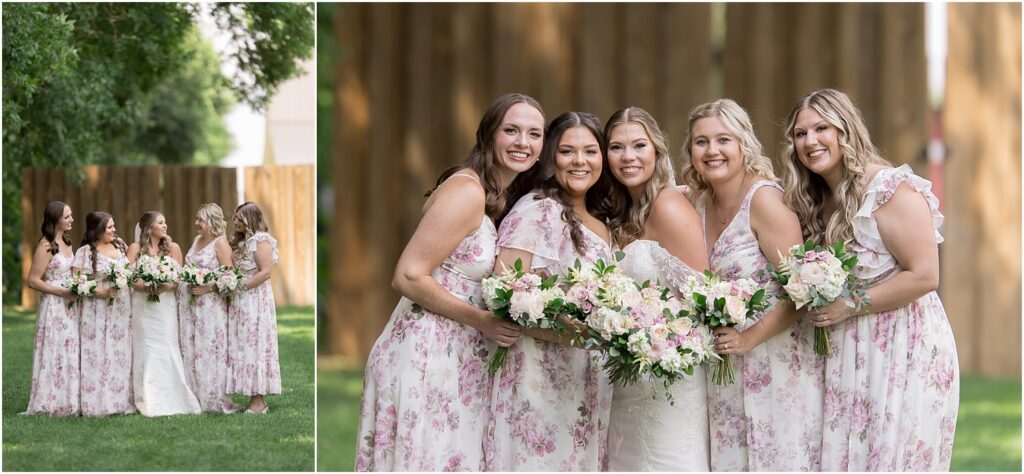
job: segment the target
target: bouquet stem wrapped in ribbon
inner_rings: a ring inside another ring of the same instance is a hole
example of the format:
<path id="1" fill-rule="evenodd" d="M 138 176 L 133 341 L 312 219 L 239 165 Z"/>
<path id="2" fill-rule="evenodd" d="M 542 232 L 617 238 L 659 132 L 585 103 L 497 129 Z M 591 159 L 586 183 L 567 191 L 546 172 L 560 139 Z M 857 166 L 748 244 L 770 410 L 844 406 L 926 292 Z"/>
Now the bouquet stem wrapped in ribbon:
<path id="1" fill-rule="evenodd" d="M 847 298 L 847 305 L 859 311 L 863 307 L 869 304 L 864 289 L 864 282 L 852 274 L 857 262 L 857 257 L 846 253 L 846 242 L 836 242 L 826 250 L 817 246 L 809 239 L 805 244 L 792 246 L 785 255 L 780 253 L 780 266 L 776 269 L 770 268 L 769 272 L 782 286 L 786 293 L 782 297 L 793 301 L 797 310 L 806 306 L 810 311 L 827 306 L 840 298 Z M 815 327 L 814 350 L 818 355 L 828 355 L 831 351 L 827 328 Z"/>
<path id="2" fill-rule="evenodd" d="M 522 259 L 517 259 L 511 268 L 506 267 L 501 275 L 488 277 L 482 281 L 482 290 L 485 306 L 498 317 L 506 319 L 526 328 L 554 329 L 562 331 L 566 328 L 558 318 L 562 311 L 565 295 L 555 284 L 559 278 L 555 274 L 544 279 L 539 275 L 522 271 Z M 493 374 L 503 367 L 508 353 L 508 347 L 499 347 L 488 364 L 488 371 Z"/>

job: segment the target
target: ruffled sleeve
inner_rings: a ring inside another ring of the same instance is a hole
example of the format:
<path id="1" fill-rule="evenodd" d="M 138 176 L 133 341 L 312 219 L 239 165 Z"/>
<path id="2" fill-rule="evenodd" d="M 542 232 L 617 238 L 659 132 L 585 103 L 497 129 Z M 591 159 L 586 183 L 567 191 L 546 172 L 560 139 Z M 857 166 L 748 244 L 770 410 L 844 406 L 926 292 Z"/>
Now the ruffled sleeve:
<path id="1" fill-rule="evenodd" d="M 900 167 L 880 170 L 869 185 L 859 210 L 853 219 L 853 229 L 856 243 L 874 255 L 863 255 L 859 262 L 862 277 L 871 277 L 896 264 L 895 259 L 885 246 L 873 215 L 879 208 L 890 201 L 900 184 L 907 182 L 915 192 L 923 194 L 931 213 L 933 227 L 937 244 L 945 241 L 939 230 L 945 218 L 939 210 L 939 200 L 931 190 L 931 182 L 914 174 L 910 166 L 905 164 Z"/>
<path id="2" fill-rule="evenodd" d="M 83 274 L 89 274 L 93 273 L 91 256 L 92 254 L 91 249 L 88 245 L 84 245 L 77 250 L 72 261 L 71 266 L 76 268 L 80 268 Z"/>
<path id="3" fill-rule="evenodd" d="M 254 256 L 258 245 L 261 242 L 267 242 L 271 245 L 272 253 L 272 262 L 276 264 L 279 259 L 276 239 L 266 232 L 256 232 L 254 235 L 250 236 L 246 242 L 246 252 L 249 254 Z"/>
<path id="4" fill-rule="evenodd" d="M 544 268 L 558 268 L 560 252 L 565 240 L 570 238 L 567 225 L 561 217 L 562 206 L 551 198 L 536 199 L 535 193 L 528 193 L 517 202 L 507 216 L 502 220 L 498 233 L 498 247 L 522 250 L 529 252 L 534 255 L 531 266 L 533 270 Z"/>

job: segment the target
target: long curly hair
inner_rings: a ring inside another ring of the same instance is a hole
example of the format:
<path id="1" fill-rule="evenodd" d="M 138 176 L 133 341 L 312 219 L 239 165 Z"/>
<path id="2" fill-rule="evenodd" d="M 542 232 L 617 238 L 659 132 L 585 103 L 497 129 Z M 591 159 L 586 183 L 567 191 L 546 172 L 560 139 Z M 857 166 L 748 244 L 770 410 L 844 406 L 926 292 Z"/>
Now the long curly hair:
<path id="1" fill-rule="evenodd" d="M 435 185 L 425 196 L 429 196 L 446 180 L 453 174 L 465 168 L 472 169 L 479 176 L 485 192 L 485 214 L 497 223 L 514 202 L 507 199 L 507 189 L 501 185 L 497 168 L 494 137 L 506 114 L 511 107 L 519 103 L 524 103 L 538 110 L 543 117 L 544 112 L 539 102 L 530 96 L 519 93 L 507 93 L 500 96 L 489 105 L 480 121 L 476 133 L 476 143 L 463 163 L 448 169 L 439 176 Z"/>
<path id="2" fill-rule="evenodd" d="M 862 115 L 845 93 L 832 89 L 823 89 L 812 92 L 801 99 L 789 113 L 785 132 L 786 144 L 783 157 L 785 190 L 784 197 L 787 203 L 799 217 L 805 239 L 813 239 L 821 244 L 850 239 L 853 235 L 852 223 L 868 184 L 867 167 L 871 163 L 891 166 L 890 162 L 881 157 L 871 140 Z M 837 129 L 838 144 L 842 157 L 842 167 L 843 177 L 836 189 L 831 189 L 823 178 L 807 169 L 800 161 L 794 143 L 794 127 L 798 114 L 805 109 L 813 109 L 827 122 Z M 824 216 L 824 203 L 830 195 L 835 202 L 838 210 L 830 216 Z"/>
<path id="3" fill-rule="evenodd" d="M 554 119 L 546 128 L 544 144 L 537 164 L 527 171 L 521 174 L 524 183 L 534 183 L 532 189 L 536 194 L 535 199 L 551 198 L 562 205 L 562 218 L 569 226 L 571 239 L 577 252 L 582 254 L 587 251 L 579 218 L 574 211 L 565 192 L 555 177 L 557 170 L 556 153 L 562 137 L 566 130 L 581 126 L 591 132 L 601 148 L 602 158 L 602 169 L 597 181 L 586 193 L 585 200 L 587 211 L 602 220 L 606 220 L 607 212 L 603 202 L 610 189 L 613 180 L 610 176 L 607 157 L 604 153 L 604 137 L 597 117 L 588 112 L 565 112 Z M 519 189 L 510 190 L 508 202 L 511 206 L 531 190 Z"/>
<path id="4" fill-rule="evenodd" d="M 47 251 L 52 255 L 59 253 L 59 247 L 56 242 L 56 230 L 63 217 L 64 211 L 68 206 L 64 203 L 60 201 L 51 201 L 46 207 L 43 214 L 43 222 L 41 226 L 41 235 L 40 240 L 46 240 L 51 247 Z M 71 238 L 66 232 L 62 234 L 62 240 L 65 245 L 71 246 Z"/>
<path id="5" fill-rule="evenodd" d="M 80 246 L 88 246 L 90 249 L 92 268 L 94 275 L 97 271 L 97 244 L 102 235 L 104 234 L 108 223 L 114 217 L 110 214 L 102 211 L 92 211 L 86 215 L 86 224 Z M 127 254 L 127 246 L 123 240 L 115 233 L 112 243 L 122 254 Z"/>
<path id="6" fill-rule="evenodd" d="M 164 217 L 159 211 L 146 211 L 139 219 L 138 223 L 140 231 L 139 243 L 140 247 L 140 253 L 143 255 L 149 255 L 149 245 L 152 232 L 152 227 L 156 222 L 159 217 Z M 169 235 L 165 235 L 159 239 L 158 246 L 158 256 L 165 256 L 169 254 L 172 239 Z"/>
<path id="7" fill-rule="evenodd" d="M 246 241 L 257 232 L 267 232 L 269 227 L 259 206 L 255 203 L 250 201 L 240 204 L 234 211 L 235 214 L 241 216 L 245 224 L 245 228 L 243 232 L 233 231 L 230 243 L 233 253 L 235 259 L 241 258 L 244 254 Z"/>
<path id="8" fill-rule="evenodd" d="M 641 107 L 631 106 L 615 112 L 607 121 L 604 128 L 605 143 L 603 150 L 607 161 L 608 141 L 614 128 L 629 123 L 638 124 L 644 129 L 655 150 L 655 165 L 653 176 L 648 180 L 638 198 L 634 201 L 627 188 L 616 179 L 612 179 L 611 191 L 606 198 L 610 216 L 609 224 L 614 240 L 623 243 L 638 239 L 643 235 L 645 224 L 652 210 L 656 198 L 664 188 L 675 184 L 674 168 L 668 146 L 668 139 L 651 114 Z"/>
<path id="9" fill-rule="evenodd" d="M 704 195 L 713 196 L 713 189 L 693 165 L 692 142 L 693 127 L 698 120 L 711 117 L 718 118 L 729 133 L 735 136 L 742 154 L 745 171 L 774 182 L 779 181 L 774 172 L 771 159 L 764 156 L 763 147 L 755 134 L 751 120 L 747 112 L 736 102 L 727 98 L 723 98 L 697 106 L 689 113 L 687 132 L 683 142 L 682 151 L 684 158 L 682 165 L 682 177 L 685 184 L 690 187 L 695 201 Z"/>

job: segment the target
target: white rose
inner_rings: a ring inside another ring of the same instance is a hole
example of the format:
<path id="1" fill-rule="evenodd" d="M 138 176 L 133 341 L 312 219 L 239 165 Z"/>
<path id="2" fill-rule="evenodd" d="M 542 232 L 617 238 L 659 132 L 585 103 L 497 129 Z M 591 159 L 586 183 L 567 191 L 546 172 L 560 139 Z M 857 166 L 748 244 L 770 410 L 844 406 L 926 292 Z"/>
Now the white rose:
<path id="1" fill-rule="evenodd" d="M 544 304 L 542 297 L 539 291 L 530 291 L 526 292 L 517 292 L 513 294 L 510 300 L 510 312 L 514 318 L 518 319 L 525 315 L 531 322 L 536 322 L 543 316 Z"/>
<path id="2" fill-rule="evenodd" d="M 798 278 L 794 276 L 784 287 L 784 289 L 794 302 L 797 309 L 798 309 L 809 303 L 811 297 L 809 288 Z"/>
<path id="3" fill-rule="evenodd" d="M 689 334 L 693 326 L 692 320 L 688 318 L 678 318 L 668 322 L 668 326 L 671 331 L 676 334 Z"/>
<path id="4" fill-rule="evenodd" d="M 737 324 L 741 322 L 746 318 L 747 308 L 746 302 L 742 297 L 735 295 L 729 295 L 725 297 L 725 309 L 727 314 L 729 315 L 732 322 Z"/>

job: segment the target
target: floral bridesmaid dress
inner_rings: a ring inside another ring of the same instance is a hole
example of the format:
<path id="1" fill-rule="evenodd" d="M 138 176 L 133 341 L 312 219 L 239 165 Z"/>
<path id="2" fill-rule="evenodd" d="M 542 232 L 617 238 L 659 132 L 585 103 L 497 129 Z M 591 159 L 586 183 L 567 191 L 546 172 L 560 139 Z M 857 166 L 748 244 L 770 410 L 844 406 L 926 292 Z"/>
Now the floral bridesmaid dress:
<path id="1" fill-rule="evenodd" d="M 270 279 L 255 287 L 233 294 L 228 311 L 227 331 L 228 371 L 226 393 L 248 395 L 271 395 L 280 394 L 282 385 L 279 361 L 275 303 Z M 261 242 L 268 242 L 272 249 L 272 263 L 276 263 L 278 259 L 276 240 L 267 232 L 257 232 L 246 240 L 244 254 L 234 262 L 247 280 L 258 271 L 255 259 L 256 246 Z"/>
<path id="2" fill-rule="evenodd" d="M 852 317 L 830 328 L 833 351 L 826 361 L 826 386 L 824 412 L 824 437 L 821 469 L 831 471 L 949 471 L 959 402 L 959 369 L 953 334 L 937 292 L 932 291 L 904 307 L 880 313 Z M 860 208 L 853 220 L 854 241 L 850 248 L 858 257 L 857 275 L 872 285 L 885 281 L 900 270 L 898 263 L 886 247 L 879 233 L 873 213 L 890 200 L 899 185 L 905 183 L 924 196 L 930 209 L 938 243 L 944 241 L 937 231 L 943 220 L 938 200 L 930 190 L 932 183 L 913 174 L 908 165 L 880 170 L 869 184 Z"/>
<path id="3" fill-rule="evenodd" d="M 187 381 L 204 412 L 233 413 L 243 408 L 232 401 L 226 390 L 228 373 L 227 348 L 228 307 L 223 296 L 215 292 L 195 297 L 195 302 L 191 303 L 190 285 L 182 283 L 178 289 L 179 342 Z M 218 240 L 225 237 L 219 236 L 202 248 L 196 248 L 198 236 L 194 241 L 185 258 L 186 265 L 196 265 L 212 272 L 220 267 L 214 247 Z"/>
<path id="4" fill-rule="evenodd" d="M 476 329 L 427 310 L 403 296 L 370 353 L 366 368 L 357 443 L 356 471 L 482 471 L 484 428 L 487 420 L 491 378 L 485 365 L 490 353 L 485 336 Z M 496 230 L 490 218 L 485 215 L 478 229 L 463 240 L 451 255 L 432 272 L 432 278 L 459 299 L 475 303 L 480 301 L 482 279 L 492 272 L 496 254 Z"/>
<path id="5" fill-rule="evenodd" d="M 820 462 L 824 358 L 813 352 L 813 328 L 805 317 L 796 324 L 740 356 L 731 356 L 736 376 L 735 382 L 728 385 L 717 385 L 710 380 L 712 370 L 708 370 L 708 399 L 711 434 L 711 471 L 818 471 Z M 755 193 L 762 188 L 770 188 L 765 191 L 782 193 L 781 186 L 766 180 L 753 183 L 747 192 L 736 215 L 709 250 L 709 266 L 712 272 L 725 279 L 749 278 L 759 282 L 766 288 L 772 302 L 781 289 L 765 274 L 758 274 L 769 265 L 750 226 L 750 206 Z M 706 217 L 706 198 L 701 198 L 696 207 L 703 223 Z M 736 328 L 741 331 L 758 322 L 747 319 Z"/>
<path id="6" fill-rule="evenodd" d="M 42 294 L 39 298 L 36 334 L 33 356 L 32 382 L 28 408 L 21 414 L 46 414 L 62 416 L 75 415 L 80 413 L 79 392 L 80 388 L 79 357 L 79 318 L 81 311 L 81 299 L 68 309 L 66 299 L 56 295 Z M 59 252 L 51 257 L 41 279 L 49 284 L 63 287 L 71 272 L 72 258 Z"/>
<path id="7" fill-rule="evenodd" d="M 491 396 L 492 418 L 488 424 L 485 448 L 486 470 L 499 471 L 598 471 L 604 465 L 612 394 L 612 387 L 595 352 L 573 347 L 567 347 L 523 335 L 510 349 L 504 367 L 497 372 Z M 607 242 L 581 224 L 587 251 L 582 256 L 574 250 L 568 226 L 561 217 L 562 205 L 550 198 L 535 199 L 535 193 L 529 193 L 520 199 L 502 222 L 498 240 L 498 247 L 524 250 L 533 254 L 530 271 L 545 271 L 552 275 L 565 273 L 578 259 L 586 265 L 600 258 L 611 263 L 612 253 Z"/>
<path id="8" fill-rule="evenodd" d="M 131 336 L 132 290 L 125 288 L 119 290 L 112 303 L 104 298 L 85 297 L 80 299 L 81 311 L 80 321 L 81 349 L 80 367 L 81 413 L 85 416 L 100 416 L 114 414 L 136 413 L 131 378 L 132 366 L 132 340 Z M 80 268 L 83 274 L 91 274 L 97 281 L 98 289 L 111 286 L 106 280 L 111 264 L 128 265 L 127 256 L 122 253 L 115 259 L 96 253 L 96 272 L 93 271 L 92 251 L 89 246 L 82 246 L 76 253 L 72 267 Z"/>

